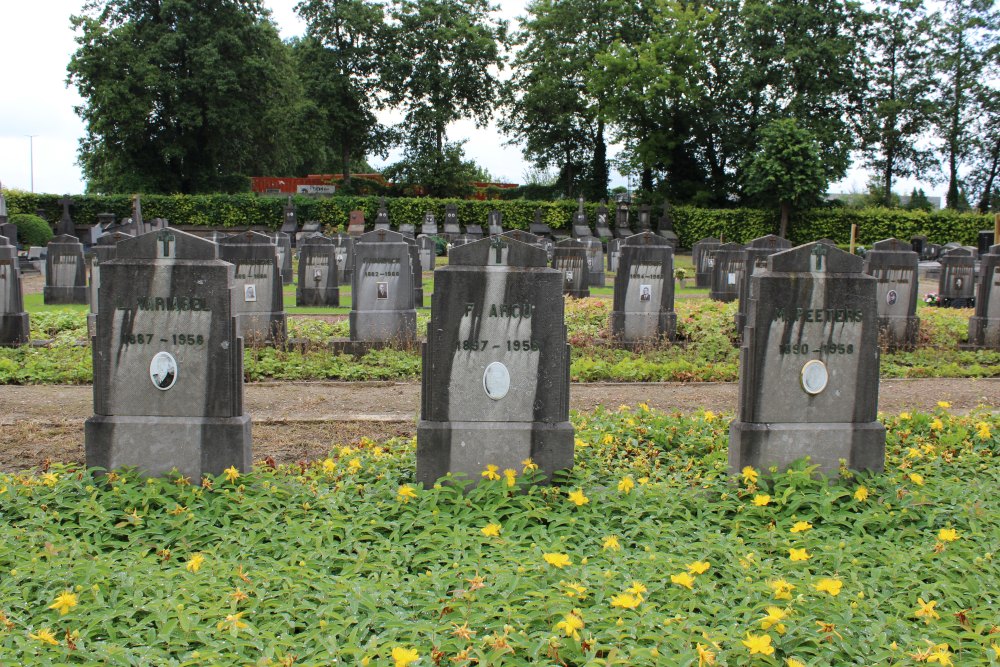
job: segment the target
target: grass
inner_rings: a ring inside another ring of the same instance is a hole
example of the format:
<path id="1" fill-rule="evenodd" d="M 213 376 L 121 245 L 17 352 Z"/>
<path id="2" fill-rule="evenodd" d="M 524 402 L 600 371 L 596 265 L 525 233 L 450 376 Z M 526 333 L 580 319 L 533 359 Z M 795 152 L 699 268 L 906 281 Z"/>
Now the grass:
<path id="1" fill-rule="evenodd" d="M 525 485 L 532 473 L 520 469 L 464 495 L 449 485 L 425 489 L 413 484 L 414 444 L 405 440 L 332 447 L 327 460 L 275 468 L 259 463 L 251 473 L 194 480 L 173 478 L 143 481 L 128 473 L 97 480 L 86 471 L 58 465 L 36 475 L 0 475 L 0 661 L 25 665 L 107 664 L 112 665 L 614 665 L 996 665 L 1000 651 L 995 602 L 1000 591 L 1000 514 L 997 421 L 988 415 L 906 414 L 884 418 L 888 431 L 887 472 L 828 481 L 815 478 L 805 462 L 787 471 L 748 471 L 732 480 L 726 474 L 726 420 L 710 413 L 666 414 L 639 407 L 573 415 L 578 437 L 575 468 L 551 488 Z"/>

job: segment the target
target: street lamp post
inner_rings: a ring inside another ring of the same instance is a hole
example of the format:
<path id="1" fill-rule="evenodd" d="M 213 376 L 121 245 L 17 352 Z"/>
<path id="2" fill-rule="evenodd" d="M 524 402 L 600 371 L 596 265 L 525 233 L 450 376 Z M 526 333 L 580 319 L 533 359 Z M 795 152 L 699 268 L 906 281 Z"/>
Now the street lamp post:
<path id="1" fill-rule="evenodd" d="M 29 162 L 30 174 L 31 192 L 34 193 L 34 183 L 33 176 L 34 178 L 33 165 L 33 138 L 40 135 L 26 135 L 29 139 Z"/>

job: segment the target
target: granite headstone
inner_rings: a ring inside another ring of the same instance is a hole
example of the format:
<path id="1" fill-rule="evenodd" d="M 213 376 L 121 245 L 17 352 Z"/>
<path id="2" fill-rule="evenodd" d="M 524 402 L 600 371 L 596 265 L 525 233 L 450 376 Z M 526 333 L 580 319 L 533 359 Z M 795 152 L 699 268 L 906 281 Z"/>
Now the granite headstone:
<path id="1" fill-rule="evenodd" d="M 332 239 L 319 234 L 304 239 L 300 245 L 300 251 L 298 267 L 298 283 L 296 289 L 296 306 L 338 307 L 340 303 L 339 282 L 340 269 L 337 259 L 338 248 Z"/>
<path id="2" fill-rule="evenodd" d="M 730 302 L 736 300 L 739 296 L 739 290 L 745 268 L 745 250 L 743 245 L 736 243 L 725 243 L 717 247 L 713 254 L 712 280 L 710 287 L 709 297 L 714 300 L 724 302 Z"/>
<path id="3" fill-rule="evenodd" d="M 283 345 L 287 339 L 287 320 L 283 300 L 283 289 L 275 243 L 271 237 L 257 232 L 249 231 L 233 235 L 219 241 L 219 258 L 235 265 L 233 280 L 235 292 L 233 309 L 237 322 L 239 334 L 247 346 L 256 346 L 266 344 Z"/>
<path id="4" fill-rule="evenodd" d="M 975 291 L 975 258 L 969 250 L 961 247 L 952 247 L 946 252 L 942 252 L 939 258 L 940 268 L 938 298 L 941 306 L 946 307 L 970 307 L 974 305 Z"/>
<path id="5" fill-rule="evenodd" d="M 616 216 L 614 232 L 616 238 L 623 239 L 633 234 L 629 224 L 629 206 L 627 202 L 622 201 L 617 204 L 616 211 Z"/>
<path id="6" fill-rule="evenodd" d="M 584 200 L 581 196 L 577 201 L 578 205 L 578 209 L 574 214 L 572 222 L 572 237 L 578 239 L 592 236 L 592 232 L 590 228 L 584 208 Z"/>
<path id="7" fill-rule="evenodd" d="M 893 238 L 876 242 L 865 258 L 864 272 L 876 278 L 876 302 L 880 344 L 888 350 L 911 349 L 916 346 L 919 329 L 919 319 L 916 315 L 918 292 L 918 256 L 910 243 Z"/>
<path id="8" fill-rule="evenodd" d="M 448 204 L 445 208 L 445 216 L 444 220 L 443 233 L 446 239 L 450 242 L 456 237 L 462 234 L 459 222 L 457 206 L 453 204 Z"/>
<path id="9" fill-rule="evenodd" d="M 379 206 L 377 210 L 374 225 L 375 230 L 383 229 L 387 231 L 391 229 L 390 221 L 385 199 L 383 196 L 379 202 Z"/>
<path id="10" fill-rule="evenodd" d="M 43 300 L 45 304 L 84 304 L 88 303 L 86 276 L 86 269 L 83 246 L 74 235 L 60 235 L 52 238 L 47 246 L 45 286 L 43 292 Z"/>
<path id="11" fill-rule="evenodd" d="M 565 295 L 581 298 L 590 296 L 589 283 L 589 268 L 586 245 L 575 239 L 565 239 L 555 244 L 554 255 L 552 261 L 552 268 L 559 270 L 562 274 L 564 279 L 563 291 Z"/>
<path id="12" fill-rule="evenodd" d="M 586 248 L 587 252 L 589 277 L 588 275 L 588 282 L 590 287 L 604 287 L 606 282 L 603 246 L 601 240 L 593 236 L 588 236 L 580 239 Z"/>
<path id="13" fill-rule="evenodd" d="M 792 244 L 786 239 L 776 235 L 770 234 L 752 240 L 745 248 L 743 257 L 744 269 L 739 281 L 738 309 L 734 319 L 737 335 L 741 335 L 746 321 L 749 301 L 749 292 L 752 275 L 756 272 L 766 270 L 766 258 L 778 251 L 791 248 Z"/>
<path id="14" fill-rule="evenodd" d="M 419 251 L 421 271 L 425 271 L 433 272 L 436 267 L 436 257 L 437 245 L 435 239 L 430 236 L 422 234 L 416 238 L 417 244 Z"/>
<path id="15" fill-rule="evenodd" d="M 30 339 L 30 328 L 29 315 L 24 309 L 21 279 L 16 246 L 9 244 L 4 236 L 0 236 L 0 346 L 7 347 L 19 346 L 28 343 Z"/>
<path id="16" fill-rule="evenodd" d="M 297 235 L 298 230 L 297 211 L 296 207 L 291 196 L 289 196 L 283 208 L 282 224 L 279 230 L 288 235 L 293 241 L 293 246 Z"/>
<path id="17" fill-rule="evenodd" d="M 641 232 L 622 241 L 619 268 L 615 278 L 613 309 L 611 313 L 611 335 L 620 345 L 631 346 L 654 344 L 664 339 L 674 340 L 676 328 L 676 316 L 674 310 L 673 247 L 667 239 L 649 232 Z"/>
<path id="18" fill-rule="evenodd" d="M 338 285 L 351 285 L 354 271 L 354 249 L 355 239 L 347 233 L 339 232 L 330 237 L 336 249 L 335 250 L 338 278 Z"/>
<path id="19" fill-rule="evenodd" d="M 488 232 L 490 236 L 494 236 L 503 234 L 503 214 L 498 210 L 493 210 L 488 213 L 487 224 Z"/>
<path id="20" fill-rule="evenodd" d="M 608 207 L 602 202 L 596 211 L 595 226 L 595 236 L 602 239 L 609 239 L 614 237 L 614 234 L 610 227 L 610 221 Z"/>
<path id="21" fill-rule="evenodd" d="M 292 247 L 291 236 L 284 232 L 280 231 L 275 233 L 273 238 L 275 243 L 278 262 L 278 265 L 281 271 L 282 284 L 287 285 L 293 284 L 294 280 L 292 256 Z"/>
<path id="22" fill-rule="evenodd" d="M 349 223 L 347 233 L 352 237 L 357 238 L 365 233 L 365 219 L 364 212 L 360 210 L 352 210 L 349 215 Z"/>
<path id="23" fill-rule="evenodd" d="M 115 258 L 117 245 L 120 241 L 131 238 L 133 236 L 120 232 L 114 232 L 109 234 L 105 234 L 99 238 L 97 244 L 92 247 L 87 259 L 89 270 L 89 285 L 88 289 L 89 311 L 87 318 L 88 335 L 91 339 L 95 335 L 98 317 L 99 291 L 101 280 L 101 265 Z"/>
<path id="24" fill-rule="evenodd" d="M 542 209 L 536 208 L 533 215 L 533 220 L 529 227 L 529 232 L 537 236 L 547 237 L 551 238 L 553 234 L 552 230 L 549 225 L 542 221 Z"/>
<path id="25" fill-rule="evenodd" d="M 349 318 L 351 340 L 361 342 L 384 342 L 411 343 L 416 340 L 416 313 L 414 305 L 414 288 L 409 245 L 401 234 L 391 231 L 379 230 L 367 233 L 356 240 L 354 248 L 355 258 L 355 270 L 352 280 L 352 308 Z"/>
<path id="26" fill-rule="evenodd" d="M 70 207 L 76 202 L 67 194 L 57 200 L 57 203 L 62 206 L 62 213 L 59 221 L 56 227 L 56 235 L 76 236 L 75 224 L 71 216 Z"/>
<path id="27" fill-rule="evenodd" d="M 624 241 L 623 239 L 613 238 L 608 240 L 607 245 L 607 270 L 612 273 L 617 273 L 619 264 L 620 252 L 621 245 Z"/>
<path id="28" fill-rule="evenodd" d="M 421 235 L 436 236 L 438 233 L 438 228 L 434 214 L 429 211 L 425 213 L 421 227 Z"/>
<path id="29" fill-rule="evenodd" d="M 710 287 L 712 280 L 712 274 L 714 263 L 714 252 L 721 244 L 721 240 L 714 238 L 705 238 L 693 244 L 692 251 L 692 262 L 695 269 L 696 287 L 703 288 Z"/>
<path id="30" fill-rule="evenodd" d="M 1000 350 L 1000 245 L 993 245 L 987 253 L 981 255 L 981 264 L 979 273 L 975 314 L 970 319 L 968 327 L 969 344 L 973 347 Z"/>

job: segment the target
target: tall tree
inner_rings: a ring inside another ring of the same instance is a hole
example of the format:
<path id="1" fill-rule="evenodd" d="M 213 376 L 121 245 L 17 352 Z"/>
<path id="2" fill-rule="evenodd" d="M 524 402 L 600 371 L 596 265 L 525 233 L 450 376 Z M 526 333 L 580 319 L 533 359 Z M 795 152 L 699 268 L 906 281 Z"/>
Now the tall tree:
<path id="1" fill-rule="evenodd" d="M 91 191 L 200 192 L 248 189 L 248 175 L 285 171 L 296 159 L 287 110 L 297 108 L 301 93 L 287 48 L 283 45 L 260 0 L 215 0 L 211 3 L 157 0 L 94 0 L 84 5 L 82 14 L 71 18 L 79 46 L 68 65 L 69 81 L 76 86 L 85 102 L 76 111 L 88 125 L 78 155 Z"/>
<path id="2" fill-rule="evenodd" d="M 892 189 L 897 178 L 910 176 L 925 177 L 936 165 L 933 151 L 923 144 L 932 119 L 931 78 L 929 70 L 929 27 L 922 0 L 883 0 L 871 13 L 867 31 L 868 57 L 866 67 L 868 87 L 862 131 L 863 147 L 867 167 L 877 174 L 882 205 L 889 206 L 892 200 Z"/>
<path id="3" fill-rule="evenodd" d="M 433 151 L 435 159 L 442 163 L 445 159 L 446 132 L 449 123 L 469 117 L 479 125 L 485 125 L 491 117 L 500 95 L 499 71 L 503 68 L 507 34 L 506 22 L 493 18 L 494 7 L 486 0 L 395 0 L 391 11 L 395 47 L 388 57 L 384 74 L 389 103 L 403 110 L 407 145 L 410 150 Z"/>
<path id="4" fill-rule="evenodd" d="M 971 167 L 966 178 L 967 190 L 975 195 L 976 207 L 983 213 L 997 210 L 996 202 L 1000 199 L 1000 139 L 1000 91 L 995 88 L 995 81 L 992 86 L 988 84 L 983 86 L 979 94 L 977 118 L 972 131 L 974 136 L 971 147 L 969 162 Z"/>
<path id="5" fill-rule="evenodd" d="M 303 0 L 295 8 L 307 23 L 307 38 L 295 43 L 297 69 L 310 105 L 309 133 L 313 138 L 311 150 L 304 155 L 310 170 L 330 161 L 326 153 L 335 155 L 346 186 L 351 186 L 351 165 L 371 153 L 385 154 L 393 136 L 378 120 L 375 113 L 380 106 L 378 96 L 382 86 L 380 73 L 389 49 L 389 32 L 385 24 L 384 9 L 380 3 L 363 0 Z"/>

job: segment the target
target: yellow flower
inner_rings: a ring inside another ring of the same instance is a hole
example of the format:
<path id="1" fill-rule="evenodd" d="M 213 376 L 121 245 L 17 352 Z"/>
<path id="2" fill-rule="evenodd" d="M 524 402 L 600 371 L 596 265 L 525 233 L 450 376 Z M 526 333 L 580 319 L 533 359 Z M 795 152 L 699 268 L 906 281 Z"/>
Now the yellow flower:
<path id="1" fill-rule="evenodd" d="M 941 430 L 943 427 L 943 423 L 940 418 L 935 418 L 929 425 L 932 430 Z"/>
<path id="2" fill-rule="evenodd" d="M 58 473 L 49 472 L 42 475 L 41 478 L 43 483 L 47 486 L 54 486 L 57 482 L 59 477 Z"/>
<path id="3" fill-rule="evenodd" d="M 410 499 L 418 497 L 415 491 L 410 485 L 405 484 L 398 487 L 397 492 L 397 499 L 403 502 L 408 502 Z"/>
<path id="4" fill-rule="evenodd" d="M 624 477 L 619 481 L 618 486 L 618 490 L 624 494 L 628 494 L 634 489 L 635 485 L 634 479 L 630 475 Z"/>
<path id="5" fill-rule="evenodd" d="M 979 438 L 985 440 L 991 438 L 991 432 L 990 428 L 988 424 L 984 422 L 979 422 L 975 424 L 977 430 L 977 434 Z"/>
<path id="6" fill-rule="evenodd" d="M 799 521 L 794 524 L 790 530 L 791 533 L 795 533 L 804 532 L 809 530 L 813 528 L 813 526 L 810 522 L 804 521 Z"/>
<path id="7" fill-rule="evenodd" d="M 579 583 L 571 582 L 561 582 L 559 583 L 567 589 L 564 594 L 568 597 L 573 598 L 575 597 L 584 598 L 587 588 Z"/>
<path id="8" fill-rule="evenodd" d="M 706 422 L 710 422 L 714 421 L 716 417 L 715 413 L 709 410 L 706 410 L 703 415 Z"/>
<path id="9" fill-rule="evenodd" d="M 865 501 L 869 496 L 869 492 L 866 486 L 859 486 L 854 493 L 854 497 L 856 501 L 861 502 Z"/>
<path id="10" fill-rule="evenodd" d="M 58 643 L 53 632 L 48 628 L 41 628 L 38 632 L 33 634 L 29 633 L 28 638 L 52 645 L 58 645 Z"/>
<path id="11" fill-rule="evenodd" d="M 508 468 L 503 471 L 503 473 L 507 486 L 511 487 L 515 486 L 516 482 L 516 478 L 517 474 L 515 470 Z"/>
<path id="12" fill-rule="evenodd" d="M 767 494 L 756 494 L 753 499 L 753 505 L 760 507 L 766 506 L 771 502 L 771 497 Z"/>
<path id="13" fill-rule="evenodd" d="M 811 558 L 811 556 L 805 548 L 800 549 L 796 548 L 789 548 L 789 557 L 791 561 L 796 562 L 801 561 L 805 561 Z"/>
<path id="14" fill-rule="evenodd" d="M 951 528 L 942 528 L 938 534 L 938 540 L 942 542 L 952 542 L 958 540 L 959 536 L 956 530 Z"/>
<path id="15" fill-rule="evenodd" d="M 200 553 L 195 553 L 188 561 L 185 567 L 190 572 L 195 573 L 199 571 L 206 558 Z"/>
<path id="16" fill-rule="evenodd" d="M 924 483 L 923 476 L 918 473 L 909 473 L 908 477 L 911 482 L 921 487 Z"/>
<path id="17" fill-rule="evenodd" d="M 614 440 L 614 437 L 609 433 L 610 434 L 605 434 L 602 438 L 601 442 L 605 445 L 609 445 L 613 444 Z"/>
<path id="18" fill-rule="evenodd" d="M 741 474 L 744 482 L 748 484 L 752 483 L 756 483 L 759 475 L 756 470 L 750 466 L 747 466 L 742 469 Z"/>
<path id="19" fill-rule="evenodd" d="M 786 667 L 806 667 L 805 663 L 793 658 L 786 658 Z"/>
<path id="20" fill-rule="evenodd" d="M 947 644 L 939 644 L 934 646 L 930 655 L 926 659 L 926 663 L 937 663 L 944 666 L 950 666 L 954 664 L 951 659 L 951 654 Z"/>
<path id="21" fill-rule="evenodd" d="M 941 618 L 939 615 L 934 609 L 938 602 L 933 600 L 926 602 L 921 598 L 918 597 L 918 603 L 919 607 L 914 612 L 914 616 L 918 618 L 923 618 L 926 624 L 930 624 L 932 620 Z"/>
<path id="22" fill-rule="evenodd" d="M 488 537 L 499 537 L 501 532 L 501 525 L 496 523 L 490 523 L 481 529 L 482 534 Z"/>
<path id="23" fill-rule="evenodd" d="M 524 466 L 523 473 L 528 473 L 526 472 L 537 470 L 538 466 L 530 457 L 520 462 Z"/>
<path id="24" fill-rule="evenodd" d="M 579 630 L 583 628 L 585 624 L 582 618 L 581 613 L 578 609 L 574 609 L 573 611 L 565 615 L 564 620 L 556 623 L 556 629 L 565 633 L 565 637 L 571 637 L 577 640 L 580 640 Z"/>
<path id="25" fill-rule="evenodd" d="M 824 578 L 814 585 L 815 589 L 820 592 L 825 592 L 833 596 L 837 596 L 841 591 L 843 584 L 839 579 Z"/>
<path id="26" fill-rule="evenodd" d="M 786 610 L 775 606 L 768 606 L 766 609 L 767 615 L 761 621 L 762 629 L 767 630 L 773 627 L 779 634 L 783 634 L 786 629 L 785 625 L 780 622 L 787 617 L 788 613 Z"/>
<path id="27" fill-rule="evenodd" d="M 626 592 L 638 597 L 642 600 L 642 595 L 648 591 L 645 586 L 639 582 L 633 581 L 631 585 L 626 589 Z"/>
<path id="28" fill-rule="evenodd" d="M 775 650 L 771 643 L 772 639 L 768 634 L 756 636 L 748 632 L 747 639 L 742 641 L 743 645 L 749 649 L 750 655 L 759 654 L 769 656 L 773 654 Z"/>
<path id="29" fill-rule="evenodd" d="M 680 586 L 688 588 L 689 590 L 693 590 L 694 578 L 687 572 L 683 572 L 681 573 L 670 576 L 671 582 Z"/>
<path id="30" fill-rule="evenodd" d="M 322 468 L 324 473 L 329 474 L 333 473 L 336 469 L 336 465 L 335 461 L 330 458 L 326 458 L 322 463 Z"/>
<path id="31" fill-rule="evenodd" d="M 589 446 L 589 443 L 586 442 L 579 438 L 576 438 L 574 442 L 575 447 L 578 448 L 584 448 Z"/>
<path id="32" fill-rule="evenodd" d="M 555 567 L 560 568 L 565 566 L 572 565 L 572 562 L 568 555 L 559 553 L 546 553 L 542 555 L 546 562 Z"/>
<path id="33" fill-rule="evenodd" d="M 946 401 L 938 401 L 937 406 L 943 409 L 950 409 L 951 407 L 951 403 Z"/>
<path id="34" fill-rule="evenodd" d="M 903 412 L 899 414 L 899 419 L 903 421 L 910 420 L 911 416 L 909 412 Z"/>
<path id="35" fill-rule="evenodd" d="M 698 657 L 698 667 L 705 667 L 715 664 L 715 654 L 706 646 L 699 643 L 695 645 Z"/>
<path id="36" fill-rule="evenodd" d="M 358 457 L 354 457 L 349 461 L 348 466 L 350 471 L 354 472 L 359 471 L 362 467 L 362 463 Z"/>
<path id="37" fill-rule="evenodd" d="M 692 563 L 687 566 L 689 573 L 693 575 L 699 575 L 705 573 L 710 567 L 710 563 L 706 561 L 697 561 Z"/>
<path id="38" fill-rule="evenodd" d="M 637 607 L 641 604 L 642 600 L 641 596 L 633 595 L 629 593 L 623 593 L 612 597 L 610 603 L 612 607 L 616 608 L 633 609 Z"/>
<path id="39" fill-rule="evenodd" d="M 421 658 L 416 650 L 396 646 L 393 648 L 391 656 L 395 663 L 394 667 L 407 667 Z"/>
<path id="40" fill-rule="evenodd" d="M 795 589 L 795 586 L 782 579 L 772 581 L 768 584 L 772 589 L 775 599 L 784 599 L 788 600 L 792 599 L 791 591 Z"/>
<path id="41" fill-rule="evenodd" d="M 78 605 L 78 599 L 76 595 L 69 590 L 66 590 L 57 596 L 53 604 L 48 607 L 50 609 L 54 609 L 59 611 L 60 615 L 66 615 L 69 611 L 69 610 Z"/>
<path id="42" fill-rule="evenodd" d="M 603 542 L 603 549 L 616 551 L 621 549 L 620 543 L 617 536 L 612 535 L 605 538 Z"/>
<path id="43" fill-rule="evenodd" d="M 243 612 L 238 612 L 238 613 L 227 615 L 225 619 L 217 623 L 217 631 L 229 630 L 235 635 L 240 630 L 249 627 L 247 623 L 242 620 Z"/>
<path id="44" fill-rule="evenodd" d="M 233 482 L 240 477 L 240 472 L 233 466 L 231 466 L 223 471 L 226 477 L 227 481 Z"/>
<path id="45" fill-rule="evenodd" d="M 582 489 L 578 489 L 568 494 L 568 499 L 579 507 L 589 502 L 589 499 L 583 493 Z"/>
<path id="46" fill-rule="evenodd" d="M 486 469 L 481 474 L 482 477 L 489 480 L 499 480 L 501 476 L 497 473 L 499 469 L 497 465 L 492 464 L 488 464 Z"/>
<path id="47" fill-rule="evenodd" d="M 650 409 L 648 405 L 644 402 L 639 404 L 639 408 L 643 411 L 648 413 Z"/>

